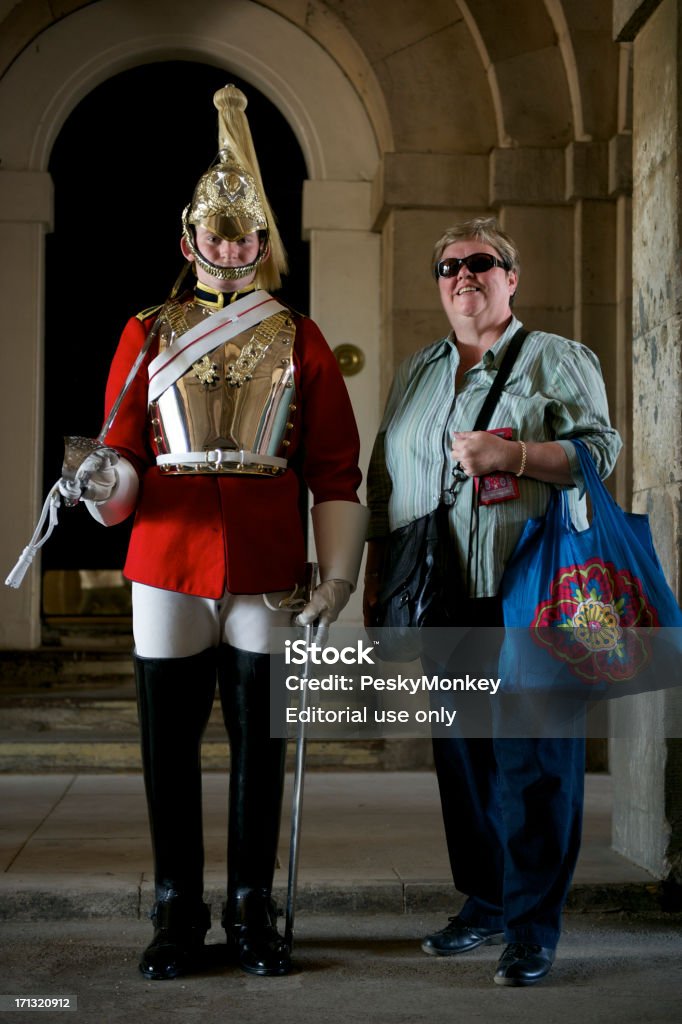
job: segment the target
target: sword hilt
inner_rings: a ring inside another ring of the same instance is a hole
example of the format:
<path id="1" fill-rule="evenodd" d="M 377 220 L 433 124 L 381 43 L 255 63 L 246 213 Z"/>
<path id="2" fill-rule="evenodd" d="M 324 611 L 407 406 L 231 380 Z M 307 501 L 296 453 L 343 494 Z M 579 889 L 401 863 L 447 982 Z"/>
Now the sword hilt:
<path id="1" fill-rule="evenodd" d="M 304 583 L 303 585 L 306 604 L 310 600 L 314 591 L 319 584 L 319 566 L 317 562 L 306 562 L 305 567 Z"/>

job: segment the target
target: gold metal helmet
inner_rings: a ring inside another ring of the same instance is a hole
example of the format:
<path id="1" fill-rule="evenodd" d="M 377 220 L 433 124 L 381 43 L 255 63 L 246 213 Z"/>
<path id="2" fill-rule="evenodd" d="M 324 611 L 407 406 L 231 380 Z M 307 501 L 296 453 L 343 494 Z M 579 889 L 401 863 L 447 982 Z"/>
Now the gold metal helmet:
<path id="1" fill-rule="evenodd" d="M 214 94 L 214 104 L 218 110 L 219 152 L 215 162 L 199 179 L 191 203 L 184 209 L 182 217 L 183 237 L 198 266 L 210 275 L 223 280 L 240 280 L 256 270 L 255 284 L 266 290 L 275 290 L 281 286 L 281 274 L 287 272 L 286 256 L 273 214 L 265 194 L 251 134 L 245 112 L 248 100 L 235 85 L 228 85 Z M 259 232 L 260 244 L 258 256 L 248 265 L 236 267 L 223 267 L 210 262 L 197 248 L 194 229 L 199 225 L 231 242 L 253 232 Z"/>

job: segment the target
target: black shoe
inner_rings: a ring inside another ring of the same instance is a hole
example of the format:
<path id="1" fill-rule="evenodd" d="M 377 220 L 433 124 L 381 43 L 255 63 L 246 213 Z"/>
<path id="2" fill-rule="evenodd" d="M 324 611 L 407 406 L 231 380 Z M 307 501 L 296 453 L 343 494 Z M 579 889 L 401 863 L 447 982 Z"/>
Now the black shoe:
<path id="1" fill-rule="evenodd" d="M 249 890 L 239 893 L 226 907 L 223 923 L 226 931 L 228 947 L 239 967 L 247 973 L 263 976 L 281 976 L 290 973 L 292 969 L 289 948 L 276 929 L 276 906 L 269 894 L 258 890 Z"/>
<path id="2" fill-rule="evenodd" d="M 139 966 L 141 972 L 147 979 L 158 980 L 172 979 L 188 973 L 196 966 L 202 950 L 205 936 L 210 927 L 210 910 L 204 903 L 190 905 L 178 898 L 157 902 L 151 916 L 156 927 L 152 941 L 142 954 Z"/>
<path id="3" fill-rule="evenodd" d="M 421 945 L 421 949 L 427 954 L 435 956 L 450 956 L 468 951 L 483 945 L 501 944 L 504 940 L 504 933 L 502 929 L 478 926 L 462 922 L 458 916 L 449 917 L 449 924 L 442 930 L 426 936 Z"/>
<path id="4" fill-rule="evenodd" d="M 518 942 L 513 942 L 508 945 L 500 958 L 494 978 L 495 983 L 508 986 L 527 986 L 535 984 L 549 973 L 555 958 L 555 950 L 535 944 L 529 944 Z"/>

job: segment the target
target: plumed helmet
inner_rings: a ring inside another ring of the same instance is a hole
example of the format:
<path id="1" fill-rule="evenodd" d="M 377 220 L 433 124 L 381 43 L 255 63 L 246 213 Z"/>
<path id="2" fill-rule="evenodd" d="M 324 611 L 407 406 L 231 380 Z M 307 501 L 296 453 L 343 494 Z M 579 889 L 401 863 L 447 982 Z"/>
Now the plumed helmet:
<path id="1" fill-rule="evenodd" d="M 195 188 L 191 203 L 184 209 L 182 217 L 183 237 L 198 265 L 210 275 L 222 279 L 239 280 L 257 271 L 255 282 L 258 286 L 271 291 L 280 287 L 282 273 L 286 272 L 286 257 L 275 219 L 266 196 L 246 114 L 247 99 L 235 85 L 228 85 L 214 94 L 214 104 L 218 111 L 219 154 L 213 164 L 200 178 Z M 194 229 L 199 225 L 231 242 L 253 232 L 259 232 L 261 242 L 258 255 L 252 263 L 237 267 L 223 267 L 209 262 L 197 248 Z"/>

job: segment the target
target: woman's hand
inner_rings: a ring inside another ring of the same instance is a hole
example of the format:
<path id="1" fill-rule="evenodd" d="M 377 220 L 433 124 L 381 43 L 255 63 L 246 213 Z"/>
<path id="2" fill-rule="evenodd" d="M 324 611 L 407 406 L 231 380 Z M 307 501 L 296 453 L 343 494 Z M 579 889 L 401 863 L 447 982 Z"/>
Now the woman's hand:
<path id="1" fill-rule="evenodd" d="M 526 443 L 526 456 L 524 460 L 521 441 L 509 441 L 487 431 L 453 433 L 452 454 L 455 468 L 460 468 L 469 477 L 477 477 L 493 473 L 505 473 L 518 475 L 523 467 L 523 475 L 537 480 L 562 486 L 571 486 L 575 484 L 566 452 L 561 445 L 552 441 Z"/>
<path id="2" fill-rule="evenodd" d="M 515 473 L 519 471 L 521 460 L 520 446 L 487 431 L 471 431 L 453 433 L 452 454 L 455 465 L 459 465 L 466 475 L 478 477 L 496 472 Z"/>

